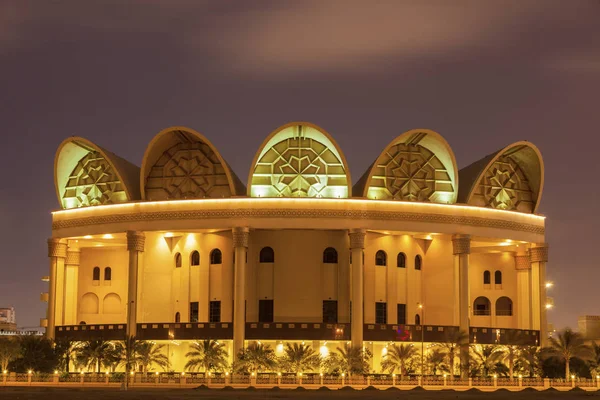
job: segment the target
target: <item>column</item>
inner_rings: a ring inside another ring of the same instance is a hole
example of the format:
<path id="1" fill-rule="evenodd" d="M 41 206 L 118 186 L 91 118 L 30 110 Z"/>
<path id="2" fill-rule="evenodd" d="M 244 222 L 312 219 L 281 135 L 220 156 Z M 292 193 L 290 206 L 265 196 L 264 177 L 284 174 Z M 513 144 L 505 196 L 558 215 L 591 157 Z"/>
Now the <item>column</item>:
<path id="1" fill-rule="evenodd" d="M 78 271 L 80 264 L 80 250 L 75 241 L 69 241 L 69 245 L 66 254 L 65 268 L 64 285 L 64 311 L 63 315 L 64 321 L 64 325 L 75 325 L 78 323 L 77 319 L 78 297 Z"/>
<path id="2" fill-rule="evenodd" d="M 470 244 L 471 240 L 470 235 L 456 234 L 452 236 L 453 251 L 454 257 L 457 268 L 458 282 L 458 308 L 459 330 L 464 332 L 469 336 L 469 315 L 470 303 L 468 275 L 469 264 Z M 461 346 L 460 352 L 461 366 L 461 376 L 468 377 L 468 363 L 469 349 L 468 342 L 465 346 Z"/>
<path id="3" fill-rule="evenodd" d="M 546 264 L 548 260 L 548 247 L 546 243 L 534 244 L 529 250 L 529 256 L 531 267 L 531 278 L 532 320 L 533 324 L 532 328 L 540 331 L 540 346 L 546 346 L 548 339 L 548 330 L 546 314 L 546 289 L 545 285 L 546 281 Z"/>
<path id="4" fill-rule="evenodd" d="M 49 290 L 48 301 L 46 337 L 49 339 L 55 339 L 56 313 L 59 304 L 61 304 L 62 299 L 57 298 L 57 290 L 57 279 L 60 270 L 64 274 L 64 265 L 67 249 L 67 245 L 65 239 L 51 238 L 48 241 L 48 256 L 50 260 Z"/>
<path id="5" fill-rule="evenodd" d="M 138 286 L 138 279 L 139 261 L 140 253 L 145 251 L 145 236 L 143 232 L 135 231 L 127 231 L 127 249 L 129 253 L 128 284 L 128 292 L 126 312 L 127 316 L 127 320 L 126 333 L 128 337 L 136 336 L 137 330 Z"/>
<path id="6" fill-rule="evenodd" d="M 238 352 L 244 348 L 245 334 L 245 290 L 246 276 L 245 278 L 246 268 L 247 252 L 249 237 L 249 229 L 246 227 L 236 227 L 232 230 L 235 259 L 234 272 L 234 292 L 233 296 L 234 300 L 233 309 L 233 358 L 235 361 Z"/>
<path id="7" fill-rule="evenodd" d="M 363 315 L 364 299 L 364 284 L 363 280 L 364 272 L 363 258 L 365 233 L 365 229 L 353 229 L 349 231 L 350 246 L 352 257 L 351 278 L 352 282 L 351 293 L 352 308 L 351 313 L 351 340 L 352 346 L 362 348 L 363 344 L 363 329 L 364 319 Z"/>
<path id="8" fill-rule="evenodd" d="M 517 275 L 517 301 L 516 308 L 518 328 L 521 329 L 531 329 L 531 309 L 530 280 L 531 266 L 529 256 L 525 254 L 518 253 L 515 257 L 515 267 Z"/>

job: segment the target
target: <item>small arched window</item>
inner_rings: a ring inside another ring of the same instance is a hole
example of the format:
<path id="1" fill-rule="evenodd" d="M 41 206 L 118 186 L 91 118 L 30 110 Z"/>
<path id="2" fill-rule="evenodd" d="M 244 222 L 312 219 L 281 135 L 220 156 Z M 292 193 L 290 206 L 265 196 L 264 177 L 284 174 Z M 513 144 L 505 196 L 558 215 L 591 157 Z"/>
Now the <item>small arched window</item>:
<path id="1" fill-rule="evenodd" d="M 175 317 L 175 322 L 178 323 L 180 322 L 180 313 L 178 312 L 176 312 Z"/>
<path id="2" fill-rule="evenodd" d="M 198 251 L 193 251 L 191 254 L 190 261 L 190 265 L 193 266 L 199 266 L 200 264 L 200 255 Z"/>
<path id="3" fill-rule="evenodd" d="M 382 250 L 378 250 L 375 257 L 375 265 L 378 266 L 387 266 L 387 257 L 386 253 Z"/>
<path id="4" fill-rule="evenodd" d="M 420 255 L 416 255 L 415 258 L 415 270 L 421 270 L 422 268 L 422 259 Z"/>
<path id="5" fill-rule="evenodd" d="M 330 263 L 337 264 L 338 262 L 338 255 L 337 250 L 331 247 L 327 247 L 323 252 L 323 263 Z"/>
<path id="6" fill-rule="evenodd" d="M 112 277 L 112 272 L 111 267 L 106 267 L 104 271 L 104 280 L 107 281 L 111 281 Z"/>
<path id="7" fill-rule="evenodd" d="M 415 325 L 420 325 L 421 323 L 421 318 L 419 314 L 416 314 L 415 317 Z"/>
<path id="8" fill-rule="evenodd" d="M 181 268 L 182 264 L 182 258 L 180 253 L 176 253 L 175 256 L 175 267 L 177 268 Z"/>
<path id="9" fill-rule="evenodd" d="M 93 270 L 93 280 L 95 281 L 99 281 L 100 279 L 100 268 L 96 266 Z"/>
<path id="10" fill-rule="evenodd" d="M 486 270 L 483 275 L 483 281 L 484 285 L 489 284 L 491 284 L 491 275 L 490 271 Z"/>
<path id="11" fill-rule="evenodd" d="M 222 254 L 220 250 L 218 249 L 213 249 L 210 254 L 210 264 L 213 265 L 222 264 Z"/>
<path id="12" fill-rule="evenodd" d="M 502 272 L 498 270 L 496 272 L 495 270 L 494 280 L 496 285 L 498 285 L 502 284 Z"/>
<path id="13" fill-rule="evenodd" d="M 473 315 L 478 316 L 489 316 L 491 313 L 491 304 L 490 300 L 486 297 L 481 296 L 476 298 L 473 304 Z"/>
<path id="14" fill-rule="evenodd" d="M 405 253 L 401 252 L 397 254 L 397 267 L 400 268 L 406 268 L 406 257 Z"/>
<path id="15" fill-rule="evenodd" d="M 262 248 L 259 255 L 259 259 L 260 263 L 274 263 L 274 250 L 270 247 L 266 247 Z"/>

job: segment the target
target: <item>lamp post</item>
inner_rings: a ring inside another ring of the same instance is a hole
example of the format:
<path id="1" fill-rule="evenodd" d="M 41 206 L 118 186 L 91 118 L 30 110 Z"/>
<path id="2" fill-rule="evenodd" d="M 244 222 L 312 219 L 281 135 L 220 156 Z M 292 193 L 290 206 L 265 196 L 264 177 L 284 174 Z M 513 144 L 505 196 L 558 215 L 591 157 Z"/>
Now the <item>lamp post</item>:
<path id="1" fill-rule="evenodd" d="M 420 320 L 421 330 L 421 377 L 423 377 L 424 363 L 424 337 L 425 333 L 424 328 L 424 312 L 423 305 L 422 303 L 418 303 L 417 305 L 420 311 L 421 316 Z"/>

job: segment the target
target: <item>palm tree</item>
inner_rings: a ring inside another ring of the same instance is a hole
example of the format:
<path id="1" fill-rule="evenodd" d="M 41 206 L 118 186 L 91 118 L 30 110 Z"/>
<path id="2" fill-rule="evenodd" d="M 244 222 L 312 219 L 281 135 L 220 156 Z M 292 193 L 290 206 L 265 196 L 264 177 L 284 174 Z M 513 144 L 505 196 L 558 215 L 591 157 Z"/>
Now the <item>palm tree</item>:
<path id="1" fill-rule="evenodd" d="M 290 371 L 296 373 L 303 372 L 309 370 L 313 370 L 319 366 L 320 362 L 320 357 L 311 346 L 295 343 L 294 344 L 286 343 L 286 345 L 282 359 L 280 360 L 280 364 L 285 371 Z"/>
<path id="2" fill-rule="evenodd" d="M 447 367 L 444 362 L 445 362 L 447 355 L 444 349 L 434 348 L 429 353 L 426 358 L 427 364 L 429 364 L 432 370 L 432 375 L 436 375 L 438 370 L 447 370 Z"/>
<path id="3" fill-rule="evenodd" d="M 593 375 L 600 375 L 600 346 L 596 342 L 592 342 L 591 349 L 592 356 L 590 360 L 589 361 L 590 367 L 590 371 L 591 371 Z"/>
<path id="4" fill-rule="evenodd" d="M 93 340 L 85 342 L 79 347 L 77 357 L 81 362 L 84 365 L 89 369 L 93 369 L 95 368 L 97 373 L 100 373 L 100 370 L 102 362 L 111 350 L 112 345 L 108 342 L 100 339 L 101 340 Z"/>
<path id="5" fill-rule="evenodd" d="M 473 360 L 478 369 L 481 371 L 483 377 L 488 377 L 493 370 L 496 364 L 504 355 L 498 347 L 494 345 L 476 345 L 471 348 L 473 355 Z"/>
<path id="6" fill-rule="evenodd" d="M 504 347 L 503 352 L 505 356 L 501 358 L 508 364 L 509 376 L 512 381 L 514 375 L 514 368 L 515 362 L 518 358 L 523 346 L 525 342 L 525 339 L 521 331 L 514 330 L 510 330 L 505 333 L 505 339 L 508 344 L 503 346 Z"/>
<path id="7" fill-rule="evenodd" d="M 142 372 L 147 375 L 148 367 L 154 364 L 164 369 L 169 368 L 169 362 L 168 357 L 164 355 L 162 351 L 165 345 L 157 345 L 151 342 L 142 341 L 137 344 L 133 357 L 135 363 L 142 367 Z"/>
<path id="8" fill-rule="evenodd" d="M 225 349 L 225 345 L 215 340 L 194 341 L 190 346 L 190 350 L 184 355 L 190 359 L 184 366 L 185 370 L 197 371 L 202 368 L 206 372 L 213 370 L 221 370 L 227 367 L 227 352 Z"/>
<path id="9" fill-rule="evenodd" d="M 528 346 L 520 351 L 518 361 L 528 373 L 529 377 L 533 377 L 540 368 L 540 351 L 538 347 L 534 346 Z"/>
<path id="10" fill-rule="evenodd" d="M 10 338 L 0 338 L 0 367 L 1 371 L 7 370 L 8 366 L 10 362 L 18 357 L 20 353 L 19 343 L 17 341 Z"/>
<path id="11" fill-rule="evenodd" d="M 592 356 L 590 347 L 586 345 L 582 335 L 576 332 L 574 332 L 569 328 L 567 328 L 563 331 L 558 333 L 556 338 L 551 336 L 549 339 L 550 345 L 547 350 L 549 356 L 553 356 L 565 363 L 565 379 L 570 379 L 570 363 L 573 358 L 578 358 L 584 360 L 591 358 Z"/>
<path id="12" fill-rule="evenodd" d="M 58 363 L 58 369 L 65 371 L 63 372 L 69 373 L 70 365 L 71 361 L 75 359 L 78 346 L 80 345 L 76 342 L 68 338 L 64 338 L 62 339 L 58 339 L 54 341 L 54 351 L 56 355 Z"/>
<path id="13" fill-rule="evenodd" d="M 462 349 L 468 342 L 469 337 L 467 333 L 463 331 L 457 330 L 447 330 L 445 334 L 445 341 L 441 345 L 446 351 L 448 358 L 448 364 L 450 372 L 451 380 L 455 374 L 455 361 L 456 353 Z"/>
<path id="14" fill-rule="evenodd" d="M 27 335 L 19 337 L 17 341 L 19 349 L 19 353 L 17 357 L 12 360 L 10 365 L 17 372 L 24 372 L 30 370 L 41 372 L 51 373 L 56 367 L 57 361 L 52 342 L 44 337 Z"/>
<path id="15" fill-rule="evenodd" d="M 256 342 L 249 345 L 246 349 L 242 349 L 237 356 L 238 358 L 238 368 L 246 371 L 252 373 L 258 372 L 260 370 L 271 370 L 277 366 L 276 358 L 272 349 L 268 345 L 264 345 L 258 342 Z"/>
<path id="16" fill-rule="evenodd" d="M 369 368 L 369 361 L 372 357 L 371 352 L 367 349 L 362 349 L 359 347 L 352 347 L 346 343 L 343 347 L 337 347 L 336 352 L 329 355 L 324 361 L 323 366 L 330 373 L 344 373 L 349 375 L 356 374 L 363 374 L 367 372 Z"/>
<path id="17" fill-rule="evenodd" d="M 388 350 L 381 365 L 383 371 L 388 371 L 393 373 L 398 368 L 400 376 L 405 375 L 406 371 L 406 365 L 411 359 L 415 358 L 418 352 L 414 346 L 401 344 L 400 345 L 394 344 L 388 348 Z"/>

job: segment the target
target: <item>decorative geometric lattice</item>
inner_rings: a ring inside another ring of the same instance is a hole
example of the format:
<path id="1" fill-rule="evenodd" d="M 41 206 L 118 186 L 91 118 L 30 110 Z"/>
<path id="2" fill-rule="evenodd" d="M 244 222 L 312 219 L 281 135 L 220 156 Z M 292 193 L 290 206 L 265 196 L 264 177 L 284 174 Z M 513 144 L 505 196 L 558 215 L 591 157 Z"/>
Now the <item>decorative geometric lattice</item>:
<path id="1" fill-rule="evenodd" d="M 315 139 L 301 136 L 295 136 L 280 141 L 267 150 L 257 162 L 252 178 L 252 196 L 271 197 L 312 197 L 345 198 L 348 194 L 348 186 L 346 174 L 343 164 L 334 152 L 324 144 Z"/>
<path id="2" fill-rule="evenodd" d="M 98 151 L 90 151 L 87 155 L 80 159 L 68 179 L 63 198 L 63 206 L 66 208 L 71 208 L 127 202 L 127 196 L 122 184 L 117 175 L 107 160 Z"/>
<path id="3" fill-rule="evenodd" d="M 151 169 L 146 182 L 146 199 L 151 200 L 164 200 L 208 197 L 212 198 L 231 197 L 231 192 L 226 172 L 214 151 L 205 143 L 194 141 L 181 143 L 170 148 L 164 152 Z"/>
<path id="4" fill-rule="evenodd" d="M 473 195 L 473 199 L 476 204 L 498 209 L 507 210 L 515 210 L 525 212 L 532 212 L 535 205 L 534 200 L 534 194 L 523 171 L 515 161 L 509 156 L 501 156 L 489 167 L 480 181 Z"/>
<path id="5" fill-rule="evenodd" d="M 446 203 L 452 196 L 454 189 L 451 179 L 445 167 L 435 154 L 423 146 L 416 144 L 406 144 L 402 143 L 394 146 L 380 156 L 375 166 L 368 191 L 368 198 L 404 200 L 408 201 L 439 202 Z"/>

